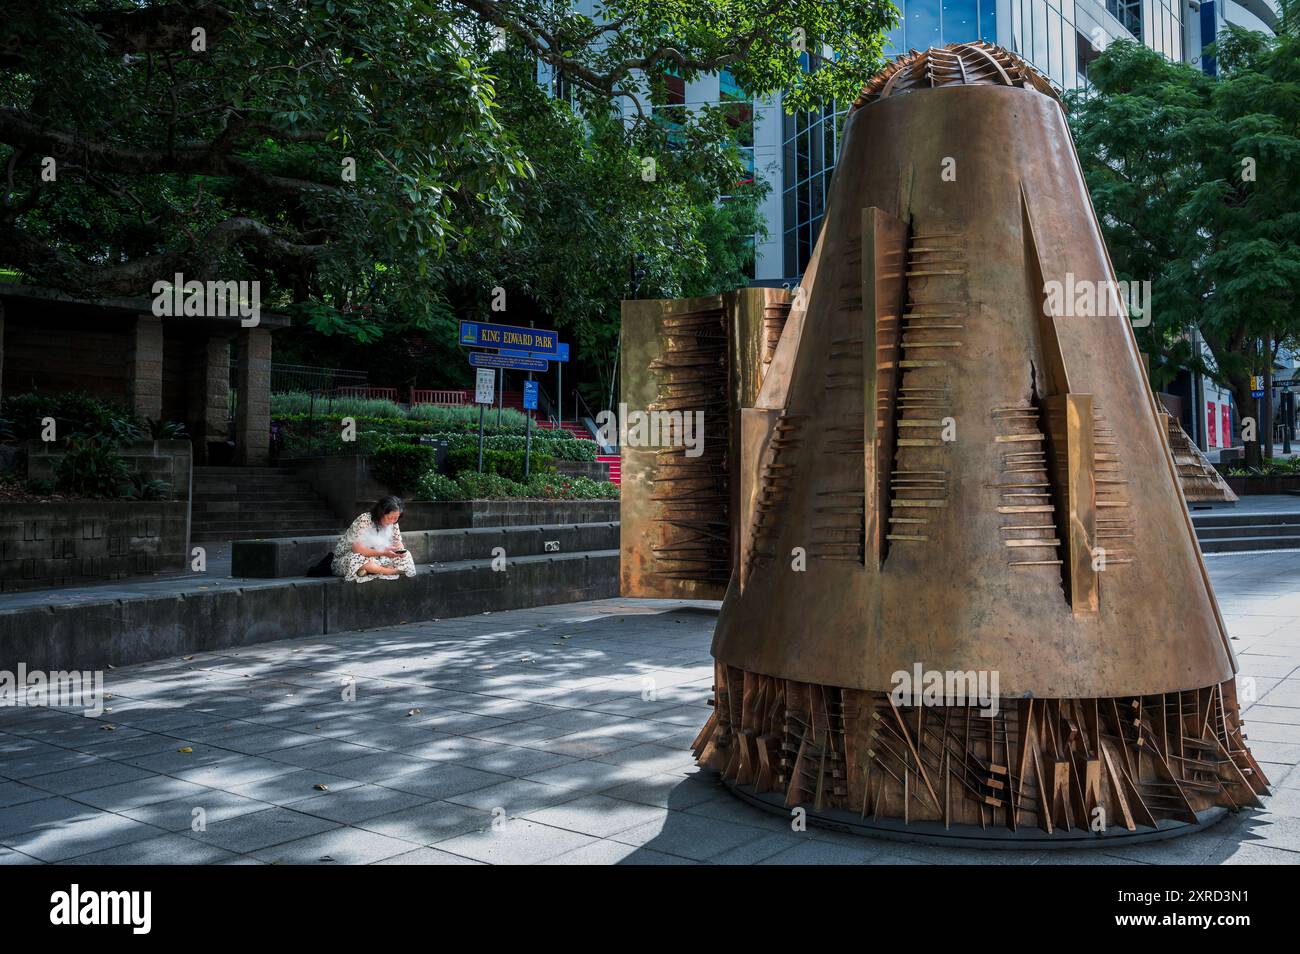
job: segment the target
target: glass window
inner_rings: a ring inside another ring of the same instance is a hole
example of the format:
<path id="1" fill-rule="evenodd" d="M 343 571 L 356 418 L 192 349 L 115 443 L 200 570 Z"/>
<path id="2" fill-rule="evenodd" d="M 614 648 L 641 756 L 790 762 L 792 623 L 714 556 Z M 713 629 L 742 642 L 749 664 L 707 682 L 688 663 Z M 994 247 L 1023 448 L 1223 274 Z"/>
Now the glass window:
<path id="1" fill-rule="evenodd" d="M 940 16 L 938 6 L 933 0 L 915 0 L 907 6 L 906 43 L 908 47 L 923 51 L 933 46 L 941 46 Z"/>
<path id="2" fill-rule="evenodd" d="M 1091 39 L 1082 32 L 1076 31 L 1076 66 L 1080 84 L 1086 82 L 1088 65 L 1100 55 L 1092 44 Z"/>
<path id="3" fill-rule="evenodd" d="M 963 42 L 979 39 L 979 20 L 976 0 L 942 0 L 942 37 L 944 43 Z"/>
<path id="4" fill-rule="evenodd" d="M 1063 24 L 1060 14 L 1053 10 L 1048 10 L 1048 21 L 1050 56 L 1049 77 L 1059 85 L 1064 85 L 1064 69 L 1062 61 L 1063 53 L 1062 47 L 1063 31 Z"/>
<path id="5" fill-rule="evenodd" d="M 979 37 L 992 45 L 997 43 L 996 10 L 996 0 L 979 0 Z"/>
<path id="6" fill-rule="evenodd" d="M 905 42 L 905 28 L 903 18 L 900 14 L 900 24 L 887 34 L 883 52 L 886 57 L 892 57 L 906 53 Z M 896 4 L 902 12 L 905 6 L 902 0 L 897 0 Z"/>
<path id="7" fill-rule="evenodd" d="M 1044 0 L 1032 0 L 1032 49 L 1031 64 L 1043 72 L 1048 72 L 1049 66 L 1049 46 L 1047 26 L 1047 8 Z"/>

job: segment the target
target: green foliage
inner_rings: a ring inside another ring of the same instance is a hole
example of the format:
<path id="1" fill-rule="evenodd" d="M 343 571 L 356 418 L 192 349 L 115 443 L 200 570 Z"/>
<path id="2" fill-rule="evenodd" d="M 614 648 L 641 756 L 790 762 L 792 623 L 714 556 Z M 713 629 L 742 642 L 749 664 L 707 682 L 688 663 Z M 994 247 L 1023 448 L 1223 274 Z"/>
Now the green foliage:
<path id="1" fill-rule="evenodd" d="M 620 494 L 619 485 L 606 481 L 596 481 L 586 477 L 557 474 L 534 476 L 528 483 L 528 495 L 546 499 L 578 500 L 595 499 L 618 499 Z"/>
<path id="2" fill-rule="evenodd" d="M 1277 477 L 1300 476 L 1300 456 L 1291 458 L 1274 458 L 1262 461 L 1259 465 L 1250 467 L 1230 467 L 1227 471 L 1227 476 L 1234 477 Z"/>
<path id="3" fill-rule="evenodd" d="M 308 392 L 276 392 L 271 395 L 271 413 L 273 417 L 287 418 L 312 414 L 315 418 L 336 420 L 345 417 L 375 421 L 383 420 L 420 422 L 421 429 L 431 431 L 478 430 L 478 407 L 453 407 L 433 405 L 414 405 L 408 409 L 397 403 L 383 399 L 317 396 L 314 400 Z M 500 412 L 493 408 L 485 415 L 486 425 L 493 432 L 524 432 L 526 416 L 517 410 L 502 408 Z M 499 416 L 502 424 L 496 424 Z"/>
<path id="4" fill-rule="evenodd" d="M 183 422 L 150 419 L 145 420 L 144 433 L 152 440 L 176 439 L 183 439 L 189 437 Z"/>
<path id="5" fill-rule="evenodd" d="M 34 478 L 27 481 L 25 486 L 28 493 L 35 496 L 49 496 L 55 493 L 56 488 L 54 482 L 50 480 L 42 478 Z"/>
<path id="6" fill-rule="evenodd" d="M 429 471 L 421 479 L 412 496 L 414 500 L 452 501 L 464 499 L 465 490 L 452 478 L 434 471 Z"/>
<path id="7" fill-rule="evenodd" d="M 1161 387 L 1180 365 L 1202 371 L 1202 356 L 1192 348 L 1185 330 L 1198 328 L 1213 357 L 1203 370 L 1232 391 L 1241 413 L 1252 414 L 1249 374 L 1262 372 L 1267 361 L 1262 342 L 1269 335 L 1282 342 L 1295 341 L 1300 330 L 1300 130 L 1300 39 L 1293 30 L 1273 39 L 1231 27 L 1215 43 L 1220 76 L 1217 80 L 1134 43 L 1113 43 L 1089 67 L 1090 93 L 1070 97 L 1071 122 L 1091 195 L 1119 278 L 1152 281 L 1152 326 L 1136 331 L 1141 348 L 1155 357 L 1154 384 Z"/>
<path id="8" fill-rule="evenodd" d="M 76 436 L 68 439 L 66 452 L 55 466 L 56 488 L 59 492 L 81 497 L 104 498 L 121 497 L 131 482 L 131 474 L 125 461 L 118 453 L 111 439 L 103 436 Z"/>
<path id="9" fill-rule="evenodd" d="M 167 500 L 170 496 L 170 486 L 166 481 L 149 478 L 146 474 L 132 473 L 129 477 L 128 485 L 124 488 L 124 495 L 130 499 L 147 501 Z"/>
<path id="10" fill-rule="evenodd" d="M 368 454 L 389 443 L 413 443 L 420 437 L 435 441 L 446 440 L 450 451 L 472 447 L 477 451 L 477 431 L 461 432 L 445 432 L 446 422 L 412 419 L 355 417 L 356 441 L 342 441 L 342 415 L 311 416 L 296 414 L 274 420 L 279 435 L 281 456 L 287 458 L 306 456 Z M 560 460 L 595 460 L 597 450 L 595 442 L 574 437 L 566 431 L 536 429 L 533 433 L 533 446 L 536 451 Z M 516 433 L 508 422 L 500 431 L 494 424 L 485 428 L 485 449 L 522 451 L 527 440 L 521 429 Z"/>
<path id="11" fill-rule="evenodd" d="M 377 450 L 371 457 L 370 466 L 373 477 L 396 493 L 404 493 L 419 486 L 421 478 L 436 467 L 436 449 L 429 446 L 410 444 L 389 444 Z"/>
<path id="12" fill-rule="evenodd" d="M 514 481 L 495 474 L 478 474 L 473 471 L 464 471 L 455 478 L 465 499 L 495 499 L 528 498 L 568 500 L 619 499 L 619 486 L 608 482 L 598 482 L 588 478 L 553 474 L 534 475 L 526 484 Z"/>
<path id="13" fill-rule="evenodd" d="M 507 499 L 527 496 L 527 488 L 516 482 L 495 474 L 480 474 L 474 471 L 466 471 L 457 475 L 456 482 L 460 487 L 465 499 L 475 500 L 482 499 Z"/>
<path id="14" fill-rule="evenodd" d="M 555 471 L 552 456 L 534 451 L 528 455 L 522 450 L 489 450 L 485 448 L 483 455 L 483 473 L 500 475 L 514 481 L 522 481 L 524 477 L 524 459 L 528 456 L 531 474 L 541 474 Z M 469 470 L 477 471 L 478 462 L 477 445 L 472 448 L 461 448 L 449 453 L 447 470 L 455 475 Z"/>
<path id="15" fill-rule="evenodd" d="M 100 436 L 116 439 L 128 439 L 139 431 L 141 425 L 138 419 L 125 408 L 83 392 L 63 392 L 54 394 L 29 393 L 7 396 L 3 399 L 3 416 L 11 420 L 14 440 L 40 439 L 45 417 L 53 418 L 56 426 L 56 434 L 59 439 L 76 435 Z"/>

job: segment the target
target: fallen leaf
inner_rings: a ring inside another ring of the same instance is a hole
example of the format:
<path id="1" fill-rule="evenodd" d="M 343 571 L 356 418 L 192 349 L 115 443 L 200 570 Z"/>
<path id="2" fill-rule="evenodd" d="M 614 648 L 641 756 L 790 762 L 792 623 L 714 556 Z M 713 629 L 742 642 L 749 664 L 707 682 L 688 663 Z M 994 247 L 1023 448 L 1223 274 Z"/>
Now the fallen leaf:
<path id="1" fill-rule="evenodd" d="M 187 754 L 192 753 L 193 749 L 189 746 L 178 748 L 178 752 Z"/>
<path id="2" fill-rule="evenodd" d="M 328 792 L 329 790 L 328 785 L 324 783 L 317 783 L 312 787 L 316 790 L 323 792 Z"/>

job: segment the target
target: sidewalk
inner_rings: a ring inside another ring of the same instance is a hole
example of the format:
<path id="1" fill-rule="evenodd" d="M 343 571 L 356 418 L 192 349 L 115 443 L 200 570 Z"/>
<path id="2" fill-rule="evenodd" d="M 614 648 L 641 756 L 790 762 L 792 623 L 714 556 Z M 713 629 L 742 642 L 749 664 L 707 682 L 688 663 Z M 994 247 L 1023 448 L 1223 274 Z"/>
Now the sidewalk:
<path id="1" fill-rule="evenodd" d="M 46 708 L 0 710 L 0 863 L 618 863 L 895 863 L 1152 864 L 1300 863 L 1300 610 L 1300 552 L 1214 557 L 1207 560 L 1246 677 L 1253 677 L 1257 700 L 1246 714 L 1251 747 L 1274 785 L 1266 811 L 1241 813 L 1204 832 L 1164 842 L 1067 851 L 984 851 L 903 844 L 819 830 L 792 833 L 788 821 L 740 802 L 694 765 L 688 747 L 707 713 L 712 675 L 709 647 L 716 605 L 611 600 L 433 621 L 291 641 L 116 669 L 106 675 L 111 710 L 98 719 Z"/>

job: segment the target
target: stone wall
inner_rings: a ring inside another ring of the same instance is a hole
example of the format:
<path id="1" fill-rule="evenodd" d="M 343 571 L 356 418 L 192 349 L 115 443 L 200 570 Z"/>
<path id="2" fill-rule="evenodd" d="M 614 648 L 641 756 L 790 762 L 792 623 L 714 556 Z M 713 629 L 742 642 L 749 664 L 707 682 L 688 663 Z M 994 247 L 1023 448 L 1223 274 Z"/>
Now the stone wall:
<path id="1" fill-rule="evenodd" d="M 601 461 L 573 461 L 555 460 L 556 473 L 574 476 L 581 476 L 597 481 L 609 481 L 609 462 Z"/>
<path id="2" fill-rule="evenodd" d="M 129 442 L 118 449 L 132 473 L 144 474 L 167 483 L 170 488 L 170 498 L 174 501 L 186 501 L 190 498 L 191 475 L 191 445 L 188 439 L 174 440 L 149 440 Z M 63 444 L 32 441 L 26 443 L 28 479 L 55 480 L 55 467 L 67 451 Z"/>
<path id="3" fill-rule="evenodd" d="M 325 500 L 345 527 L 363 510 L 368 510 L 377 499 L 391 492 L 384 486 L 369 475 L 368 457 L 360 455 L 295 458 L 282 462 L 296 468 L 297 475 L 310 483 L 314 491 Z M 364 505 L 356 510 L 357 501 L 365 501 Z"/>
<path id="4" fill-rule="evenodd" d="M 30 392 L 86 391 L 99 398 L 124 403 L 128 382 L 127 341 L 120 321 L 108 320 L 96 324 L 78 323 L 68 326 L 49 321 L 22 321 L 10 314 L 4 329 L 4 393 L 11 395 Z"/>
<path id="5" fill-rule="evenodd" d="M 188 501 L 159 502 L 103 500 L 0 505 L 0 591 L 5 591 L 80 584 L 183 568 L 187 559 L 188 529 Z"/>

